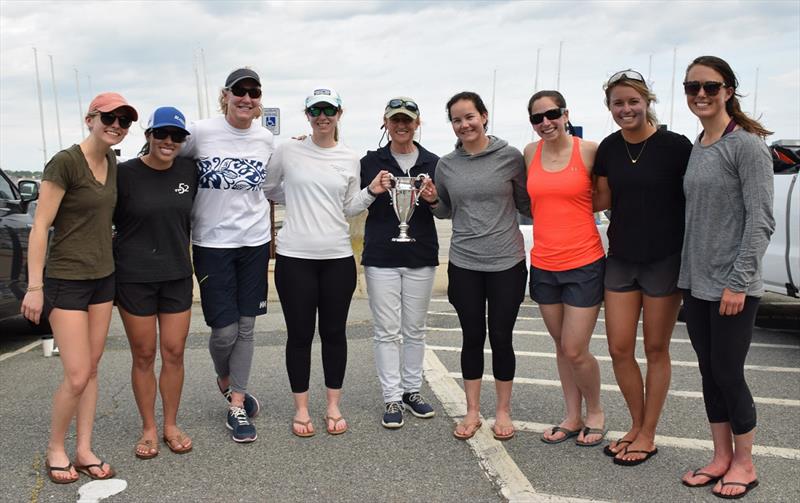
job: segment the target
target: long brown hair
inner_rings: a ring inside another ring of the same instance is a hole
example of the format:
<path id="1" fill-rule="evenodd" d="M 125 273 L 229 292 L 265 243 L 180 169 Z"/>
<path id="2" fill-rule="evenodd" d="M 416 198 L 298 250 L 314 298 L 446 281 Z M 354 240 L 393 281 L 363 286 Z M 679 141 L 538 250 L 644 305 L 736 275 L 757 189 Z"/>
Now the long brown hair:
<path id="1" fill-rule="evenodd" d="M 748 132 L 755 134 L 763 138 L 774 133 L 765 128 L 759 121 L 750 117 L 741 110 L 739 99 L 743 96 L 737 92 L 739 84 L 738 80 L 729 64 L 721 58 L 713 56 L 701 56 L 694 59 L 691 64 L 687 67 L 686 74 L 688 75 L 689 70 L 696 65 L 705 66 L 719 73 L 723 78 L 725 86 L 733 90 L 733 94 L 730 99 L 725 102 L 726 113 L 743 129 Z"/>

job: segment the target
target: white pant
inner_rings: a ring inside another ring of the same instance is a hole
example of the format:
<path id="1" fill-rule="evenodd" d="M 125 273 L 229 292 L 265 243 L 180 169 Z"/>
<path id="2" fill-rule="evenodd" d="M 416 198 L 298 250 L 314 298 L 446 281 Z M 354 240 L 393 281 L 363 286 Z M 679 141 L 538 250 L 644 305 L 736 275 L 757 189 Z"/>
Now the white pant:
<path id="1" fill-rule="evenodd" d="M 385 402 L 400 401 L 404 392 L 417 392 L 421 389 L 426 329 L 425 323 L 435 276 L 435 267 L 409 268 L 385 268 L 367 266 L 365 272 L 369 301 L 373 317 L 374 331 L 374 348 L 377 370 Z"/>

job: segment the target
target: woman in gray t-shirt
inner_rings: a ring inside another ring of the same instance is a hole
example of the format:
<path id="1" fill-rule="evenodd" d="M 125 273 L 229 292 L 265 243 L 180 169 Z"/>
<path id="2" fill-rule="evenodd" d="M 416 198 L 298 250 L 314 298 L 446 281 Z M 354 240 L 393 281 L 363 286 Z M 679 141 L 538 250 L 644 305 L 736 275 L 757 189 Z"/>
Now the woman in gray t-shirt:
<path id="1" fill-rule="evenodd" d="M 713 489 L 714 494 L 726 498 L 741 497 L 758 484 L 751 454 L 756 424 L 755 404 L 745 381 L 743 369 L 750 342 L 759 299 L 762 293 L 761 262 L 774 227 L 772 212 L 772 161 L 763 138 L 772 133 L 741 111 L 737 93 L 738 82 L 730 66 L 719 57 L 703 56 L 695 59 L 688 67 L 684 84 L 688 106 L 704 126 L 694 145 L 684 180 L 686 203 L 686 224 L 678 286 L 683 289 L 687 329 L 697 356 L 701 374 L 705 406 L 714 444 L 714 456 L 710 463 L 683 475 L 683 484 L 692 487 L 706 486 L 717 482 Z"/>

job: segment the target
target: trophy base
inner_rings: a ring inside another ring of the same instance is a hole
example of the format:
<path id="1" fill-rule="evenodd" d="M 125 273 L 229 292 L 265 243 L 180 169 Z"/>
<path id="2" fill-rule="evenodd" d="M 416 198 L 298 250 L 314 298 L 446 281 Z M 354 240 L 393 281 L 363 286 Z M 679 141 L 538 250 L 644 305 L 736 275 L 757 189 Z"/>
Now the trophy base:
<path id="1" fill-rule="evenodd" d="M 414 238 L 410 237 L 396 237 L 391 239 L 393 242 L 410 243 L 417 241 Z"/>

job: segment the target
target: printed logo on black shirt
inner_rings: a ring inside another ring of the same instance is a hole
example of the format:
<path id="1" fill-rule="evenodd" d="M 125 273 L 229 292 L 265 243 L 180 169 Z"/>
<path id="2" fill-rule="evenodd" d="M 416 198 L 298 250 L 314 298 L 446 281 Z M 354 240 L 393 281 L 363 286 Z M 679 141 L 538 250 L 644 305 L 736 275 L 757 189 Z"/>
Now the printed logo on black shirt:
<path id="1" fill-rule="evenodd" d="M 188 193 L 189 189 L 189 185 L 185 183 L 179 183 L 178 187 L 173 191 L 177 193 L 180 194 Z"/>

